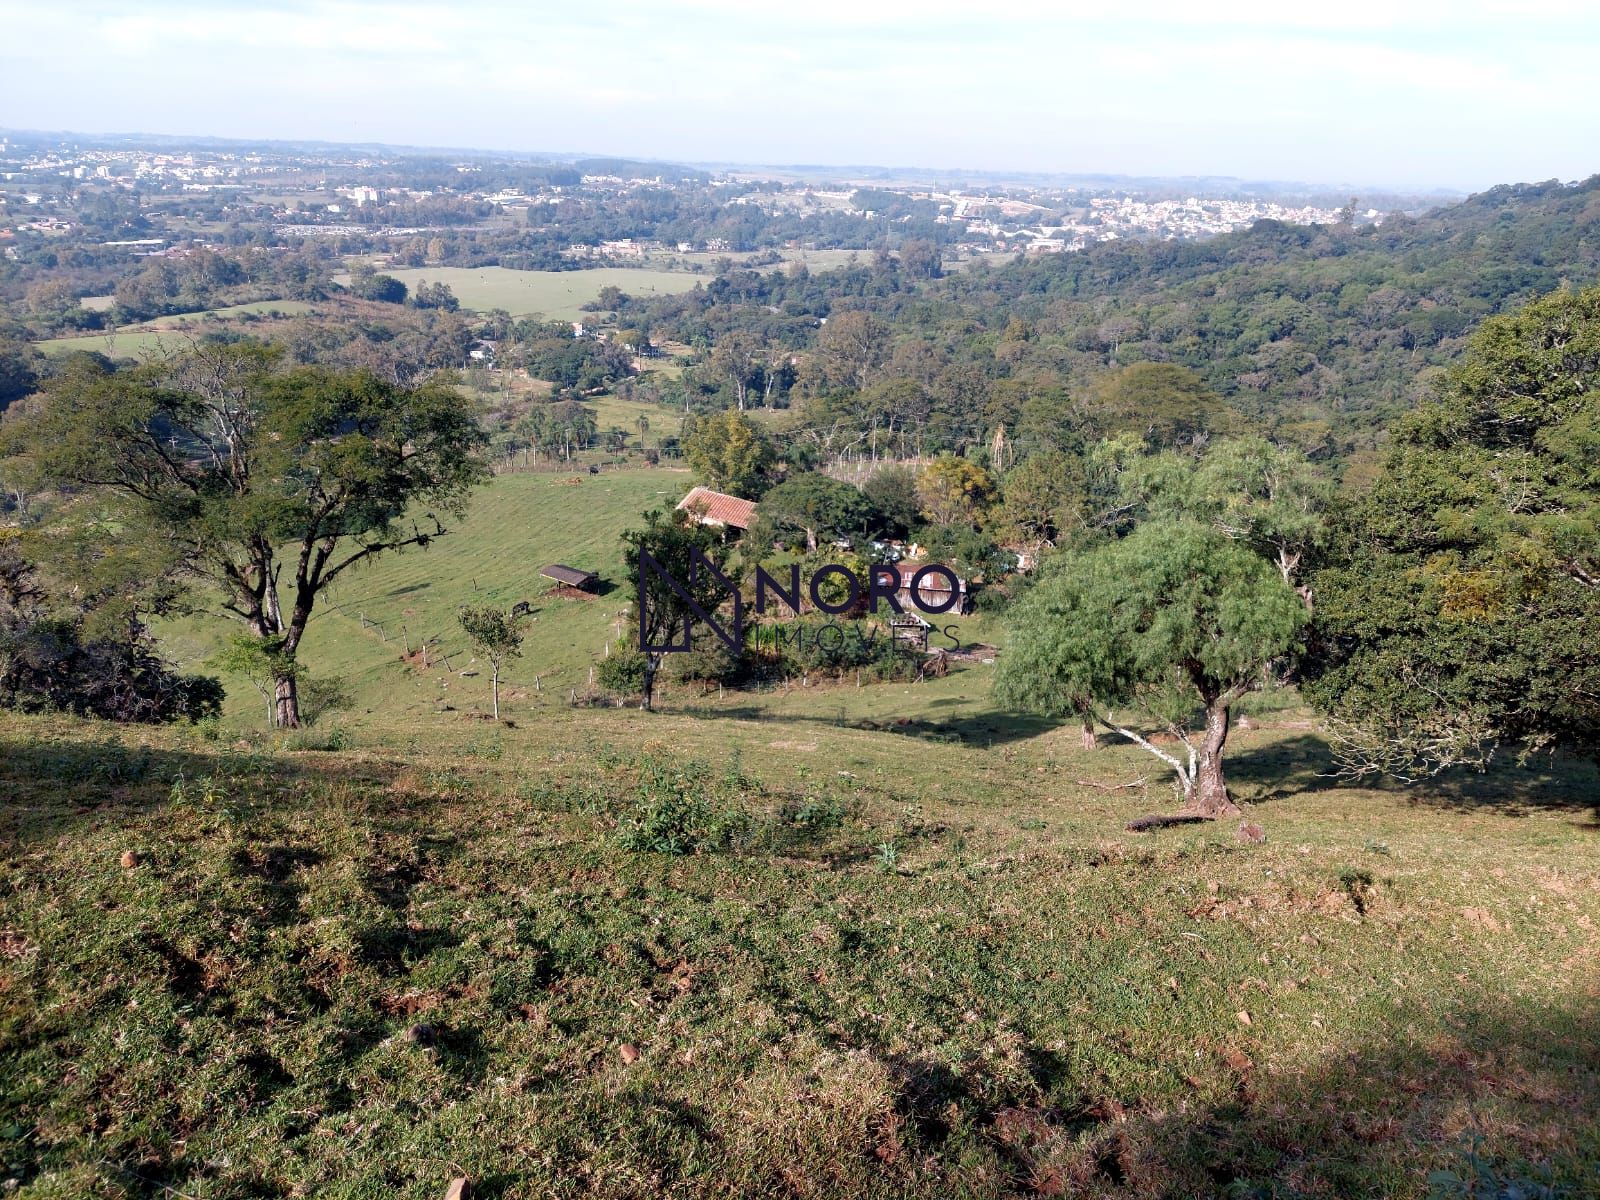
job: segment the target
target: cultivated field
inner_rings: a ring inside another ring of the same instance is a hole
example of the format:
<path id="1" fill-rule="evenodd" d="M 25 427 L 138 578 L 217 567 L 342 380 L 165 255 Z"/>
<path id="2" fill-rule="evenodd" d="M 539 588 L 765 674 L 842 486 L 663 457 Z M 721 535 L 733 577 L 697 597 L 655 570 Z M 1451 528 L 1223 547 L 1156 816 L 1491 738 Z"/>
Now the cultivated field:
<path id="1" fill-rule="evenodd" d="M 502 309 L 518 316 L 539 314 L 551 320 L 580 320 L 586 315 L 581 306 L 597 298 L 603 287 L 614 286 L 633 296 L 686 292 L 705 280 L 687 272 L 622 268 L 594 268 L 568 272 L 522 271 L 499 267 L 473 268 L 432 268 L 385 270 L 413 290 L 421 282 L 448 284 L 464 308 L 479 311 Z M 347 277 L 337 276 L 336 280 L 347 283 Z"/>

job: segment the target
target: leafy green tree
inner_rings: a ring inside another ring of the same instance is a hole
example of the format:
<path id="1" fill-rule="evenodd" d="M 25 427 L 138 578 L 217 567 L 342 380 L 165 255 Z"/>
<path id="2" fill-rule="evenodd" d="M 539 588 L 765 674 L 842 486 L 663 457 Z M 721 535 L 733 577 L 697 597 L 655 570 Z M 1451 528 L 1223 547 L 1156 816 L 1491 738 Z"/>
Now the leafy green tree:
<path id="1" fill-rule="evenodd" d="M 765 493 L 760 502 L 759 514 L 777 530 L 796 530 L 805 533 L 807 552 L 817 551 L 819 538 L 832 539 L 859 534 L 868 519 L 869 506 L 861 492 L 853 486 L 817 473 L 804 473 L 792 477 Z"/>
<path id="2" fill-rule="evenodd" d="M 642 694 L 645 680 L 646 657 L 626 637 L 613 644 L 608 653 L 596 667 L 596 679 L 602 689 L 619 697 L 630 697 Z"/>
<path id="3" fill-rule="evenodd" d="M 420 280 L 411 302 L 414 307 L 422 309 L 436 309 L 453 312 L 458 311 L 460 307 L 459 301 L 448 284 L 441 282 L 430 284 L 425 280 Z M 390 277 L 373 277 L 377 279 Z M 377 299 L 384 297 L 372 296 Z"/>
<path id="4" fill-rule="evenodd" d="M 691 468 L 706 485 L 718 490 L 746 498 L 759 496 L 774 458 L 773 446 L 763 430 L 748 417 L 733 409 L 718 414 L 693 420 L 687 425 L 683 439 L 684 452 Z"/>
<path id="5" fill-rule="evenodd" d="M 352 284 L 359 296 L 367 300 L 399 305 L 406 303 L 408 290 L 405 284 L 392 276 L 384 274 L 373 274 L 359 282 L 353 278 Z M 431 304 L 427 307 L 438 307 Z"/>
<path id="6" fill-rule="evenodd" d="M 744 412 L 752 389 L 760 383 L 764 369 L 766 350 L 760 339 L 754 333 L 743 330 L 733 330 L 717 339 L 708 360 L 708 366 L 715 377 L 732 387 L 738 411 Z"/>
<path id="7" fill-rule="evenodd" d="M 1333 495 L 1331 480 L 1297 448 L 1276 445 L 1261 437 L 1227 438 L 1213 445 L 1205 454 L 1195 474 L 1195 504 L 1220 532 L 1245 544 L 1272 563 L 1286 583 L 1295 588 L 1309 609 L 1312 605 L 1312 590 L 1305 578 L 1309 558 L 1324 544 L 1327 529 L 1326 512 Z"/>
<path id="8" fill-rule="evenodd" d="M 1482 765 L 1503 745 L 1525 753 L 1559 747 L 1600 756 L 1600 499 L 1600 289 L 1553 294 L 1509 315 L 1490 320 L 1474 335 L 1465 359 L 1445 377 L 1436 398 L 1396 424 L 1382 473 L 1369 494 L 1344 512 L 1326 567 L 1315 576 L 1319 615 L 1305 692 L 1329 717 L 1347 771 L 1417 778 L 1457 764 Z"/>
<path id="9" fill-rule="evenodd" d="M 132 536 L 156 538 L 167 546 L 179 572 L 213 587 L 220 606 L 284 665 L 274 685 L 276 724 L 297 727 L 300 715 L 293 665 L 317 599 L 346 570 L 379 554 L 427 544 L 447 532 L 434 512 L 460 513 L 470 491 L 486 474 L 481 455 L 486 442 L 470 402 L 442 381 L 403 389 L 366 372 L 316 368 L 278 369 L 279 352 L 260 343 L 225 346 L 204 345 L 173 361 L 110 374 L 85 362 L 54 380 L 37 410 L 5 423 L 3 449 L 26 457 L 37 477 L 54 486 L 100 491 L 119 502 L 118 517 Z"/>
<path id="10" fill-rule="evenodd" d="M 1047 387 L 1030 393 L 1023 399 L 1017 419 L 1015 439 L 1022 447 L 1061 451 L 1074 451 L 1082 449 L 1084 417 L 1080 408 L 1065 389 L 1060 387 Z"/>
<path id="11" fill-rule="evenodd" d="M 574 451 L 585 447 L 596 437 L 598 430 L 596 413 L 593 409 L 575 400 L 561 400 L 544 406 L 544 415 L 546 419 L 551 443 L 563 446 L 564 456 L 570 461 Z"/>
<path id="12" fill-rule="evenodd" d="M 521 656 L 526 629 L 525 620 L 492 606 L 465 606 L 458 613 L 458 621 L 472 643 L 476 654 L 490 664 L 493 720 L 499 721 L 498 689 L 501 671 L 506 661 Z"/>
<path id="13" fill-rule="evenodd" d="M 899 258 L 901 268 L 910 278 L 931 280 L 939 278 L 942 273 L 942 256 L 938 246 L 926 239 L 909 239 L 901 245 Z"/>
<path id="14" fill-rule="evenodd" d="M 613 338 L 617 345 L 626 347 L 639 357 L 648 357 L 655 351 L 649 335 L 645 329 L 637 327 L 618 329 Z"/>
<path id="15" fill-rule="evenodd" d="M 1330 479 L 1297 449 L 1279 446 L 1259 436 L 1221 439 L 1208 447 L 1198 461 L 1171 451 L 1135 459 L 1124 464 L 1122 493 L 1126 504 L 1156 516 L 1187 516 L 1206 522 L 1228 537 L 1241 542 L 1268 560 L 1310 609 L 1313 595 L 1305 577 L 1310 558 L 1326 540 L 1326 511 L 1334 493 Z"/>
<path id="16" fill-rule="evenodd" d="M 1051 560 L 1054 568 L 1014 606 L 1011 639 L 997 671 L 996 694 L 1002 704 L 1051 716 L 1088 717 L 1145 749 L 1173 769 L 1182 803 L 1175 819 L 1208 819 L 1239 812 L 1224 783 L 1223 758 L 1234 702 L 1266 681 L 1270 664 L 1295 646 L 1308 616 L 1298 597 L 1262 557 L 1214 529 L 1194 521 L 1150 521 L 1123 539 L 1080 553 L 1064 553 Z M 1172 735 L 1184 750 L 1170 752 L 1115 715 L 1117 709 L 1133 709 L 1139 722 L 1154 723 Z"/>
<path id="17" fill-rule="evenodd" d="M 267 724 L 269 728 L 277 723 L 276 690 L 279 680 L 293 678 L 298 686 L 304 682 L 296 661 L 284 657 L 276 645 L 248 634 L 232 636 L 225 647 L 207 660 L 207 665 L 225 673 L 242 676 L 260 695 L 265 706 Z"/>
<path id="18" fill-rule="evenodd" d="M 1174 447 L 1192 444 L 1199 435 L 1227 426 L 1227 416 L 1220 400 L 1196 374 L 1181 366 L 1165 363 L 1143 362 L 1116 369 L 1100 377 L 1093 391 L 1093 419 L 1104 432 L 1132 431 L 1142 436 L 1152 448 Z"/>
<path id="19" fill-rule="evenodd" d="M 716 572 L 725 570 L 730 550 L 713 530 L 686 518 L 685 513 L 656 511 L 645 513 L 643 528 L 624 532 L 625 558 L 631 578 L 641 585 L 634 604 L 643 604 L 643 610 L 634 614 L 640 628 L 643 665 L 641 675 L 642 709 L 652 711 L 656 679 L 667 651 L 651 648 L 680 644 L 689 634 L 696 618 L 686 595 L 708 612 L 713 612 L 727 596 Z M 640 551 L 648 553 L 683 591 L 682 595 L 659 572 L 640 572 Z"/>
<path id="20" fill-rule="evenodd" d="M 931 401 L 926 389 L 914 379 L 896 377 L 883 379 L 870 385 L 845 405 L 861 429 L 868 430 L 867 447 L 875 452 L 888 450 L 894 446 L 917 445 L 932 412 Z"/>
<path id="21" fill-rule="evenodd" d="M 558 400 L 534 405 L 517 423 L 513 431 L 516 436 L 526 439 L 526 444 L 551 454 L 560 453 L 569 461 L 575 451 L 587 446 L 596 436 L 598 429 L 595 410 L 575 400 Z"/>
<path id="22" fill-rule="evenodd" d="M 1031 456 L 1005 475 L 1003 481 L 1003 503 L 997 518 L 1002 534 L 1037 548 L 1054 545 L 1064 532 L 1080 523 L 1086 488 L 1084 465 L 1080 457 L 1053 450 Z"/>
<path id="23" fill-rule="evenodd" d="M 916 473 L 907 467 L 895 463 L 877 470 L 862 487 L 862 493 L 872 510 L 878 528 L 886 535 L 904 537 L 918 524 L 921 518 L 916 489 Z"/>
<path id="24" fill-rule="evenodd" d="M 61 711 L 119 721 L 158 722 L 214 716 L 224 695 L 219 682 L 209 677 L 179 675 L 160 657 L 147 628 L 134 611 L 111 604 L 96 612 L 99 595 L 82 593 L 52 596 L 53 589 L 42 579 L 15 531 L 0 530 L 0 706 L 29 711 Z"/>
<path id="25" fill-rule="evenodd" d="M 917 493 L 920 509 L 931 523 L 943 526 L 960 522 L 974 527 L 979 524 L 996 494 L 994 482 L 987 472 L 969 460 L 951 455 L 942 455 L 922 470 L 917 481 Z"/>
<path id="26" fill-rule="evenodd" d="M 17 401 L 32 393 L 38 385 L 40 358 L 35 351 L 15 343 L 0 341 L 0 414 Z"/>
<path id="27" fill-rule="evenodd" d="M 816 340 L 824 378 L 829 385 L 864 390 L 888 355 L 890 344 L 890 329 L 882 320 L 870 313 L 854 310 L 833 313 Z"/>

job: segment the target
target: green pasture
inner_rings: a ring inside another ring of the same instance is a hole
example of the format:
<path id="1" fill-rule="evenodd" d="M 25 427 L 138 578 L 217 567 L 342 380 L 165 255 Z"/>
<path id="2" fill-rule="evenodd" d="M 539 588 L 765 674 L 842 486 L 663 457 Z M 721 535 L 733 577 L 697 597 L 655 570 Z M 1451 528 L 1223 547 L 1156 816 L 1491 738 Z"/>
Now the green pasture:
<path id="1" fill-rule="evenodd" d="M 567 272 L 523 271 L 500 267 L 468 268 L 435 267 L 384 271 L 414 290 L 422 282 L 447 284 L 465 308 L 481 312 L 500 308 L 518 316 L 537 314 L 551 320 L 577 321 L 587 316 L 581 305 L 596 299 L 603 288 L 613 285 L 636 297 L 685 292 L 704 281 L 688 272 L 625 268 L 593 268 Z M 336 277 L 346 283 L 348 277 Z"/>

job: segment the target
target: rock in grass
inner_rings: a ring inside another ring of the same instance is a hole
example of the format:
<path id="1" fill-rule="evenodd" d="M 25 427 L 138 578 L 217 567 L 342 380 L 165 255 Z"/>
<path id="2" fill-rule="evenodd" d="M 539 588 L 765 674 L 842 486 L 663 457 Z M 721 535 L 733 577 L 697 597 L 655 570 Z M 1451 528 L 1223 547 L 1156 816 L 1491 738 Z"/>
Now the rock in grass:
<path id="1" fill-rule="evenodd" d="M 631 1043 L 623 1043 L 619 1048 L 619 1054 L 624 1064 L 631 1065 L 637 1062 L 641 1056 L 641 1052 L 637 1046 Z"/>
<path id="2" fill-rule="evenodd" d="M 465 1177 L 457 1177 L 451 1181 L 444 1196 L 444 1200 L 470 1200 L 472 1193 L 472 1187 L 469 1179 Z"/>
<path id="3" fill-rule="evenodd" d="M 128 870 L 134 869 L 140 865 L 141 859 L 139 854 L 132 849 L 123 851 L 119 859 L 121 867 Z"/>
<path id="4" fill-rule="evenodd" d="M 421 1046 L 432 1046 L 437 1040 L 438 1032 L 434 1027 L 425 1023 L 419 1023 L 410 1026 L 405 1030 L 403 1036 L 405 1041 Z"/>

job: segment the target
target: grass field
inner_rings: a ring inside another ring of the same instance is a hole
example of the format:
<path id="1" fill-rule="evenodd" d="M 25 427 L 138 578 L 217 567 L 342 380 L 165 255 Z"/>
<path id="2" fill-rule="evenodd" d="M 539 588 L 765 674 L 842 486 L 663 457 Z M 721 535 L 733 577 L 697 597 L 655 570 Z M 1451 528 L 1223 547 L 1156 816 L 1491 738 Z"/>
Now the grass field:
<path id="1" fill-rule="evenodd" d="M 105 354 L 114 357 L 136 357 L 147 351 L 166 348 L 178 349 L 187 346 L 191 335 L 177 330 L 157 330 L 142 326 L 120 329 L 114 333 L 102 332 L 87 336 L 46 339 L 35 342 L 34 346 L 46 355 L 59 355 L 81 350 Z"/>
<path id="2" fill-rule="evenodd" d="M 88 335 L 40 340 L 33 345 L 47 355 L 86 350 L 122 357 L 136 356 L 148 350 L 163 348 L 182 348 L 210 323 L 244 315 L 295 316 L 311 311 L 311 305 L 303 301 L 273 300 L 254 302 L 189 313 L 175 314 L 119 328 L 113 334 L 104 331 Z"/>
<path id="3" fill-rule="evenodd" d="M 413 290 L 421 282 L 448 284 L 464 308 L 479 311 L 503 309 L 517 316 L 539 314 L 551 320 L 577 321 L 585 316 L 582 305 L 597 298 L 603 287 L 616 286 L 631 295 L 643 297 L 688 291 L 705 280 L 690 273 L 647 269 L 595 268 L 568 272 L 522 271 L 499 267 L 473 268 L 434 268 L 385 270 Z M 338 282 L 348 282 L 347 276 L 335 276 Z"/>
<path id="4" fill-rule="evenodd" d="M 612 428 L 623 428 L 636 443 L 642 437 L 642 445 L 659 448 L 662 436 L 677 436 L 682 425 L 683 415 L 681 410 L 653 403 L 625 399 L 607 394 L 587 399 L 583 402 L 595 411 L 597 427 L 603 433 Z M 641 435 L 637 422 L 642 414 L 647 420 L 650 428 Z"/>
<path id="5" fill-rule="evenodd" d="M 511 713 L 564 703 L 571 688 L 587 688 L 589 667 L 614 635 L 629 593 L 624 581 L 619 535 L 649 507 L 674 505 L 690 485 L 687 471 L 619 470 L 600 474 L 506 473 L 482 491 L 456 530 L 420 553 L 380 559 L 349 574 L 309 627 L 306 645 L 321 673 L 341 678 L 350 689 L 356 707 L 340 719 L 350 725 L 404 727 L 449 704 L 464 712 L 488 701 L 485 678 L 459 677 L 469 655 L 455 615 L 462 604 L 533 602 L 536 609 L 525 655 L 506 670 L 503 706 Z M 553 562 L 601 572 L 610 591 L 589 601 L 544 596 L 554 585 L 538 572 Z M 219 623 L 208 619 L 178 623 L 164 634 L 170 650 L 193 668 L 216 650 Z M 425 670 L 401 662 L 407 643 L 414 652 L 424 639 L 436 639 L 454 667 Z M 242 690 L 229 705 L 241 720 L 259 721 L 255 695 Z"/>
<path id="6" fill-rule="evenodd" d="M 1230 741 L 1231 785 L 1267 841 L 1243 844 L 1232 822 L 1132 835 L 1123 824 L 1173 802 L 1150 757 L 1129 746 L 1082 750 L 1076 729 L 996 710 L 981 664 L 917 684 L 834 684 L 721 695 L 673 686 L 657 711 L 569 705 L 628 599 L 617 536 L 645 507 L 676 502 L 690 479 L 676 470 L 617 470 L 594 476 L 502 475 L 449 537 L 352 574 L 311 626 L 303 654 L 313 673 L 343 679 L 353 704 L 301 735 L 266 734 L 255 695 L 239 686 L 221 728 L 126 728 L 0 713 L 0 1154 L 8 1190 L 26 1197 L 437 1197 L 453 1176 L 472 1177 L 479 1197 L 1317 1197 L 1592 1196 L 1600 1194 L 1600 772 L 1565 760 L 1388 789 L 1341 787 L 1313 719 L 1286 693 L 1260 699 Z M 510 667 L 501 726 L 482 719 L 488 692 L 454 629 L 460 603 L 530 600 L 537 609 L 525 657 Z M 599 571 L 612 588 L 592 601 L 552 596 L 537 570 L 552 560 Z M 217 626 L 193 620 L 161 630 L 166 645 L 193 667 L 217 644 Z M 402 662 L 403 641 L 437 635 L 450 663 Z M 967 639 L 1000 636 L 973 617 Z"/>
<path id="7" fill-rule="evenodd" d="M 945 728 L 865 731 L 798 716 L 565 709 L 498 730 L 441 717 L 338 753 L 293 752 L 274 740 L 209 744 L 181 731 L 119 731 L 57 719 L 0 717 L 0 776 L 9 861 L 0 895 L 0 1127 L 11 1186 L 27 1197 L 439 1196 L 452 1176 L 470 1175 L 482 1196 L 1512 1196 L 1503 1181 L 1552 1179 L 1556 1195 L 1591 1196 L 1600 1144 L 1596 1011 L 1600 869 L 1591 770 L 1539 790 L 1507 774 L 1399 793 L 1333 789 L 1315 778 L 1323 762 L 1295 713 L 1240 737 L 1240 778 L 1291 782 L 1251 810 L 1270 832 L 1264 846 L 1240 846 L 1226 826 L 1132 836 L 1120 824 L 1163 799 L 1112 788 L 1146 770 L 1135 752 L 1077 750 L 1073 734 L 1005 724 L 993 745 Z M 684 855 L 634 848 L 667 825 L 698 849 Z M 1477 1189 L 1431 1190 L 1426 1173 L 1449 1170 Z M 1499 1191 L 1485 1187 L 1463 1150 L 1475 1145 Z"/>
<path id="8" fill-rule="evenodd" d="M 476 668 L 455 616 L 461 605 L 532 603 L 535 609 L 523 655 L 503 672 L 502 712 L 514 718 L 565 708 L 572 691 L 588 691 L 591 667 L 621 631 L 634 584 L 625 575 L 620 537 L 648 508 L 674 506 L 693 482 L 685 469 L 628 469 L 565 473 L 510 473 L 497 477 L 478 494 L 463 520 L 426 550 L 384 558 L 351 572 L 312 619 L 304 645 L 315 674 L 341 679 L 351 695 L 350 709 L 331 719 L 371 736 L 427 720 L 447 707 L 463 717 L 485 710 L 489 699 L 486 676 L 458 674 Z M 763 701 L 790 712 L 794 705 L 829 720 L 882 707 L 881 692 L 851 687 L 769 694 Z M 229 625 L 208 616 L 170 623 L 161 629 L 166 648 L 186 669 L 203 670 Z M 538 571 L 554 562 L 600 573 L 603 593 L 585 600 L 557 595 Z M 256 695 L 235 679 L 227 702 L 230 718 L 250 726 L 263 720 Z M 964 705 L 968 702 L 947 678 L 918 685 L 913 704 Z M 997 641 L 1001 633 L 980 615 L 948 619 L 962 641 Z M 402 659 L 425 640 L 436 641 L 428 669 Z M 739 710 L 745 702 L 730 693 L 721 700 L 695 695 L 695 703 Z M 984 703 L 980 688 L 970 700 L 977 709 Z"/>

